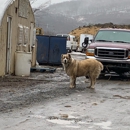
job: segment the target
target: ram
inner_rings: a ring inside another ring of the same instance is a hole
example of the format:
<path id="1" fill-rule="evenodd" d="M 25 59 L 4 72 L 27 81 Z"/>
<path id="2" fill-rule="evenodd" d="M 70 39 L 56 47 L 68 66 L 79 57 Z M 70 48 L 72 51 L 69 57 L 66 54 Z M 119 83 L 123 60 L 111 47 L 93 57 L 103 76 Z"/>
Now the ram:
<path id="1" fill-rule="evenodd" d="M 101 62 L 104 66 L 104 72 L 109 72 L 113 71 L 120 75 L 124 75 L 127 71 L 128 74 L 130 71 L 130 30 L 126 29 L 107 28 L 106 28 L 99 30 L 90 44 L 88 44 L 86 51 L 86 58 L 92 58 L 96 59 Z M 86 45 L 88 43 L 87 41 Z"/>

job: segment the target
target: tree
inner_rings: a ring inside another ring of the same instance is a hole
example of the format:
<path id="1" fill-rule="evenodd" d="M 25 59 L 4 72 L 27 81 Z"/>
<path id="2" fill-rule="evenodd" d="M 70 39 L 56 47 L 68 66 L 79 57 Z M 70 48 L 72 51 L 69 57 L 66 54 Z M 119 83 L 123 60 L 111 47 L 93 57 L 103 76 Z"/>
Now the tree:
<path id="1" fill-rule="evenodd" d="M 44 2 L 37 7 L 38 8 L 33 9 L 34 13 L 36 13 L 36 12 L 44 9 L 50 6 L 51 2 L 51 0 L 46 0 L 48 1 Z M 30 0 L 30 4 L 32 5 L 38 0 Z"/>

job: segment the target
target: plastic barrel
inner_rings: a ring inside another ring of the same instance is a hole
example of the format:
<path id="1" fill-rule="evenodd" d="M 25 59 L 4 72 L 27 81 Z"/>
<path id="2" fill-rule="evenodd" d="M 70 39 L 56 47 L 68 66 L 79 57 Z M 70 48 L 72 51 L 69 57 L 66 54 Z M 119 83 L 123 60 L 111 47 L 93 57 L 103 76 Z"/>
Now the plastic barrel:
<path id="1" fill-rule="evenodd" d="M 31 61 L 32 57 L 32 53 L 30 52 L 23 52 L 17 51 L 19 52 L 15 52 L 15 75 L 18 76 L 30 76 Z"/>

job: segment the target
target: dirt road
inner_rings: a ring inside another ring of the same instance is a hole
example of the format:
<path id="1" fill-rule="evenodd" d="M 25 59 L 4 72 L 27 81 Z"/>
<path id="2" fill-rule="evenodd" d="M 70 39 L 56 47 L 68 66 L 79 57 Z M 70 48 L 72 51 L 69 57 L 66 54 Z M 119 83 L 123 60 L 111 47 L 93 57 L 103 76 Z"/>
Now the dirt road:
<path id="1" fill-rule="evenodd" d="M 69 130 L 101 130 L 105 130 L 109 129 L 114 130 L 130 130 L 130 83 L 129 79 L 124 80 L 117 76 L 113 76 L 111 77 L 107 76 L 99 79 L 97 81 L 95 90 L 90 89 L 85 87 L 90 84 L 83 81 L 87 80 L 83 77 L 77 78 L 77 86 L 74 90 L 69 88 L 69 78 L 62 69 L 62 68 L 58 66 L 55 73 L 47 73 L 33 72 L 30 77 L 12 77 L 0 78 L 0 124 L 0 130 Z"/>

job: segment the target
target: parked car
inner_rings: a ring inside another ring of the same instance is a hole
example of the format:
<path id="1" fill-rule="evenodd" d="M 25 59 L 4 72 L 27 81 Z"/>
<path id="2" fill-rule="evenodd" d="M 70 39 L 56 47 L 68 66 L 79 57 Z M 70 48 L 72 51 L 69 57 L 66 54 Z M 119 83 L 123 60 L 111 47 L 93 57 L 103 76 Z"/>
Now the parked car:
<path id="1" fill-rule="evenodd" d="M 86 58 L 92 58 L 96 59 L 101 62 L 103 63 L 104 67 L 104 72 L 109 72 L 113 71 L 120 75 L 124 75 L 127 71 L 127 73 L 130 72 L 130 30 L 126 29 L 107 28 L 106 28 L 102 29 L 100 29 L 95 36 L 91 44 L 88 44 L 86 52 Z M 87 42 L 89 42 L 88 40 Z"/>
<path id="2" fill-rule="evenodd" d="M 74 35 L 66 34 L 57 34 L 56 36 L 62 37 L 66 37 L 67 39 L 66 46 L 67 52 L 76 51 L 77 51 L 78 47 L 78 42 L 77 44 L 76 39 Z"/>

